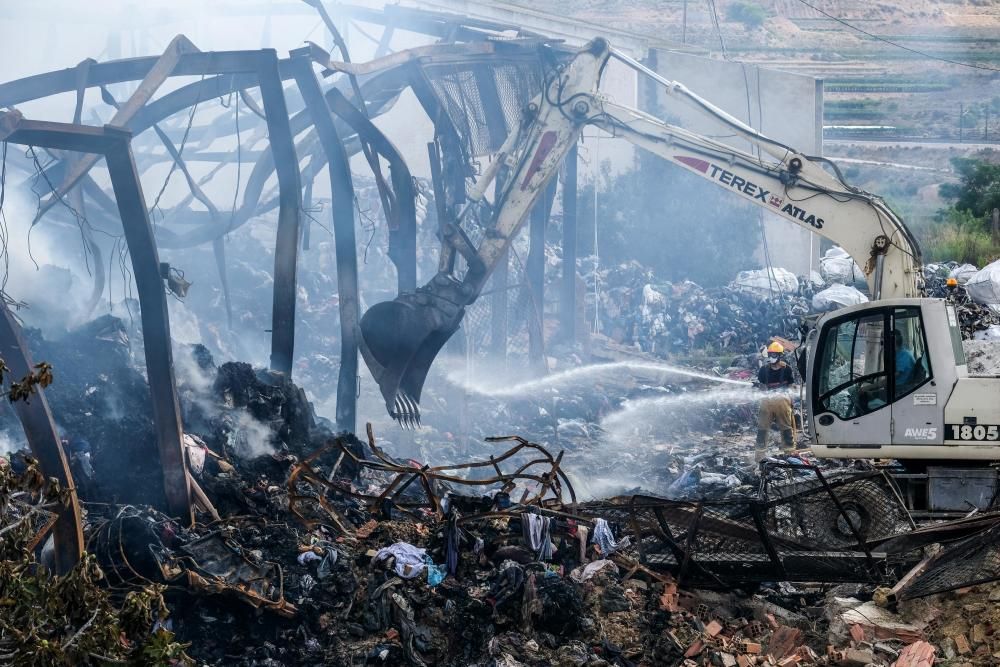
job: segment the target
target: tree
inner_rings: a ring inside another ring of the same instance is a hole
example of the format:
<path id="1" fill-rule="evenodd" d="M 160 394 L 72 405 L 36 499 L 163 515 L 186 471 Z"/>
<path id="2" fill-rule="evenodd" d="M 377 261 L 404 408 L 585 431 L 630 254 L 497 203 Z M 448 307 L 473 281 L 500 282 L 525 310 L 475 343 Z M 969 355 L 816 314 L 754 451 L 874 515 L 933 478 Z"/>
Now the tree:
<path id="1" fill-rule="evenodd" d="M 985 161 L 972 158 L 954 158 L 950 161 L 962 181 L 957 184 L 950 183 L 940 185 L 939 192 L 943 198 L 956 200 L 953 209 L 968 213 L 977 218 L 986 220 L 994 208 L 1000 208 L 1000 164 Z"/>
<path id="2" fill-rule="evenodd" d="M 737 1 L 729 5 L 726 16 L 728 20 L 742 23 L 748 27 L 753 28 L 760 27 L 764 22 L 767 16 L 766 10 L 758 4 L 750 2 L 741 2 Z"/>

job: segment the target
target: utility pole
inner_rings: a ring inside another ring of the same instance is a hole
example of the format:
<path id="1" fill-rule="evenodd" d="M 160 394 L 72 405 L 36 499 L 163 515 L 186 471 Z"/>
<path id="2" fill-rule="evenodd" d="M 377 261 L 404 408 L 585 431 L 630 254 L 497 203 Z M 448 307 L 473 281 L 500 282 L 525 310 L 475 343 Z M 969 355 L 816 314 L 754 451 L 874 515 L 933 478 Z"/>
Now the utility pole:
<path id="1" fill-rule="evenodd" d="M 994 208 L 992 211 L 992 224 L 991 229 L 993 246 L 996 247 L 1000 244 L 1000 208 Z"/>
<path id="2" fill-rule="evenodd" d="M 963 143 L 964 119 L 964 105 L 960 101 L 959 105 L 960 109 L 960 128 L 959 143 Z"/>
<path id="3" fill-rule="evenodd" d="M 687 12 L 688 0 L 684 0 L 683 3 L 682 33 L 682 43 L 686 43 Z"/>

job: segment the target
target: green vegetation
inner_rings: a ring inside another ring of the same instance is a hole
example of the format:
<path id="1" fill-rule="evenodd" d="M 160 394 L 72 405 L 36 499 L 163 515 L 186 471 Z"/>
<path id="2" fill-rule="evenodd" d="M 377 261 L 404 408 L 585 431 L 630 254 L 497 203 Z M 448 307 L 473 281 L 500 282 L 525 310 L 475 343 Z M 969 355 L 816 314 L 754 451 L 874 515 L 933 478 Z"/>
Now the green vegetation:
<path id="1" fill-rule="evenodd" d="M 93 555 L 85 553 L 77 566 L 63 576 L 53 576 L 35 557 L 39 532 L 63 505 L 70 502 L 70 492 L 60 486 L 54 478 L 46 478 L 36 461 L 29 458 L 25 472 L 16 475 L 10 465 L 0 465 L 0 583 L 0 664 L 30 667 L 74 667 L 88 665 L 108 665 L 180 667 L 194 664 L 184 653 L 185 646 L 174 641 L 174 635 L 161 626 L 167 615 L 163 594 L 166 587 L 152 584 L 127 594 L 117 603 L 105 585 L 105 578 Z M 11 402 L 31 399 L 39 387 L 47 387 L 52 380 L 51 366 L 42 362 L 22 380 L 12 382 L 5 364 L 0 359 L 0 384 L 10 380 L 6 396 Z"/>
<path id="2" fill-rule="evenodd" d="M 956 184 L 944 184 L 939 187 L 939 193 L 943 198 L 956 200 L 952 206 L 939 212 L 935 222 L 927 231 L 928 237 L 925 242 L 925 259 L 929 261 L 952 260 L 971 263 L 982 266 L 996 259 L 1000 250 L 992 241 L 991 230 L 991 213 L 994 208 L 1000 208 L 1000 164 L 968 158 L 954 158 L 951 162 L 962 180 Z"/>
<path id="3" fill-rule="evenodd" d="M 767 13 L 765 9 L 756 3 L 750 2 L 737 1 L 728 6 L 726 15 L 728 20 L 742 23 L 748 27 L 753 28 L 761 27 L 767 17 Z"/>
<path id="4" fill-rule="evenodd" d="M 960 176 L 961 182 L 957 184 L 942 184 L 938 191 L 943 198 L 956 200 L 953 208 L 957 211 L 969 214 L 975 218 L 981 218 L 986 221 L 994 208 L 1000 208 L 1000 164 L 969 158 L 953 158 L 951 162 L 955 170 Z"/>
<path id="5" fill-rule="evenodd" d="M 997 249 L 993 246 L 990 234 L 983 227 L 981 221 L 966 213 L 950 209 L 943 213 L 942 218 L 927 229 L 927 237 L 923 239 L 924 261 L 928 262 L 943 261 L 957 261 L 963 263 L 971 263 L 981 267 L 989 263 L 997 257 Z"/>

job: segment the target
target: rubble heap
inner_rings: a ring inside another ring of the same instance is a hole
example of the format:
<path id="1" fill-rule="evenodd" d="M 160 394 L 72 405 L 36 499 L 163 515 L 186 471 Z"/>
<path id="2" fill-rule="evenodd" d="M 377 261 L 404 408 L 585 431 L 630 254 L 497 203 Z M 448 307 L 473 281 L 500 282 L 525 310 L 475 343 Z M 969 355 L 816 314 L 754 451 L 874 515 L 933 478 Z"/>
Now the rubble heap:
<path id="1" fill-rule="evenodd" d="M 812 282 L 799 279 L 795 291 L 783 291 L 778 283 L 769 291 L 725 287 L 705 288 L 691 281 L 674 283 L 657 281 L 651 270 L 634 261 L 591 273 L 587 277 L 591 283 L 596 279 L 600 284 L 598 310 L 602 331 L 614 341 L 637 346 L 642 350 L 663 357 L 710 350 L 728 354 L 754 353 L 762 342 L 776 336 L 796 339 L 802 316 L 811 312 Z"/>

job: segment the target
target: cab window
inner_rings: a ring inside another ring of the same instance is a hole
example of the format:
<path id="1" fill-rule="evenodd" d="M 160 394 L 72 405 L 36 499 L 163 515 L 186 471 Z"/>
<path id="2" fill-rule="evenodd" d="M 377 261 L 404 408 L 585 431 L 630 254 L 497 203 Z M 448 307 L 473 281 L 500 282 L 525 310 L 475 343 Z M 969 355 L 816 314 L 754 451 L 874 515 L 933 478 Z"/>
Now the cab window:
<path id="1" fill-rule="evenodd" d="M 931 379 L 931 373 L 920 309 L 915 307 L 893 309 L 893 374 L 894 384 L 893 401 L 903 398 Z"/>
<path id="2" fill-rule="evenodd" d="M 887 318 L 885 312 L 868 313 L 834 324 L 825 331 L 820 341 L 819 360 L 815 391 L 820 412 L 831 412 L 843 419 L 852 419 L 879 409 L 888 404 L 890 386 L 886 368 L 886 348 Z"/>

